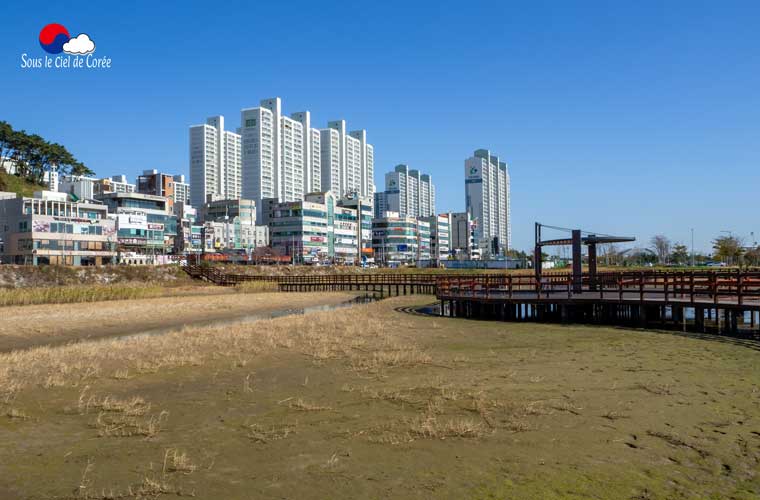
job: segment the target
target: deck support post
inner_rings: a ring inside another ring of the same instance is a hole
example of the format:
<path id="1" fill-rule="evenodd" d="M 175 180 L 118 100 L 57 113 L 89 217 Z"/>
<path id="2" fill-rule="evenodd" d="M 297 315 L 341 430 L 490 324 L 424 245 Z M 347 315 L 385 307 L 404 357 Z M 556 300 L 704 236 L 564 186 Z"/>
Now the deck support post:
<path id="1" fill-rule="evenodd" d="M 705 331 L 704 314 L 705 312 L 703 307 L 695 307 L 695 325 L 697 332 L 704 333 Z"/>
<path id="2" fill-rule="evenodd" d="M 643 305 L 639 305 L 638 308 L 638 313 L 639 327 L 642 328 L 646 328 L 648 321 L 647 306 Z"/>
<path id="3" fill-rule="evenodd" d="M 581 230 L 572 230 L 572 261 L 573 283 L 573 293 L 582 293 L 582 251 L 581 247 L 582 243 L 581 238 Z"/>
<path id="4" fill-rule="evenodd" d="M 740 311 L 736 310 L 731 310 L 730 313 L 730 325 L 731 323 L 730 329 L 730 333 L 734 335 L 738 333 L 738 329 L 739 317 Z"/>
<path id="5" fill-rule="evenodd" d="M 568 306 L 564 305 L 560 305 L 560 321 L 563 323 L 567 323 L 569 318 L 568 317 L 569 313 L 568 308 Z"/>

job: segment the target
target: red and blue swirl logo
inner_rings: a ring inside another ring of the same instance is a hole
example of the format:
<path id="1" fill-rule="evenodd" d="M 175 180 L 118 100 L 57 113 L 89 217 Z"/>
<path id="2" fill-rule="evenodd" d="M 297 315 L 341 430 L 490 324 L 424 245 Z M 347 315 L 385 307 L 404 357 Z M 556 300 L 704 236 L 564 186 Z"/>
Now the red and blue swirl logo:
<path id="1" fill-rule="evenodd" d="M 63 47 L 70 39 L 69 33 L 63 25 L 55 23 L 46 25 L 40 32 L 39 39 L 41 47 L 47 52 L 51 54 L 58 54 L 63 52 Z"/>
<path id="2" fill-rule="evenodd" d="M 63 52 L 70 55 L 87 55 L 95 52 L 95 42 L 85 33 L 81 33 L 75 37 L 71 37 L 68 31 L 62 24 L 52 23 L 45 26 L 41 31 L 39 37 L 39 41 L 42 48 L 47 52 L 51 54 L 59 54 Z"/>

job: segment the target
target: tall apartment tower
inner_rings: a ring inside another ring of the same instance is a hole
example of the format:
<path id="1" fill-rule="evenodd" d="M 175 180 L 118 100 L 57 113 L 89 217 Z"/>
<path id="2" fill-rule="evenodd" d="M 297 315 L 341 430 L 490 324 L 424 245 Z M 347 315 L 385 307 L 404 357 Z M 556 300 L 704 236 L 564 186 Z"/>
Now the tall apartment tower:
<path id="1" fill-rule="evenodd" d="M 189 131 L 190 139 L 190 182 L 191 186 L 190 199 L 196 208 L 202 207 L 209 195 L 214 199 L 228 199 L 239 198 L 241 194 L 241 135 L 224 129 L 224 117 L 220 115 L 208 118 L 205 124 L 191 126 Z"/>
<path id="2" fill-rule="evenodd" d="M 273 113 L 268 109 L 261 107 L 245 109 L 241 111 L 242 165 L 242 197 L 256 201 L 257 207 L 257 217 L 261 219 L 261 205 L 259 201 L 265 198 L 277 199 L 278 163 L 279 153 L 275 144 L 275 119 Z"/>
<path id="3" fill-rule="evenodd" d="M 310 111 L 292 113 L 291 118 L 301 124 L 302 128 L 303 158 L 302 162 L 303 176 L 303 193 L 309 193 L 321 191 L 321 134 L 319 130 L 311 128 L 311 120 Z"/>
<path id="4" fill-rule="evenodd" d="M 349 158 L 353 152 L 353 161 L 349 162 L 353 169 L 348 177 L 347 184 L 347 193 L 356 193 L 360 196 L 367 197 L 372 197 L 374 193 L 374 153 L 373 146 L 367 143 L 366 130 L 359 130 L 350 132 L 347 138 L 347 153 Z"/>
<path id="5" fill-rule="evenodd" d="M 394 171 L 387 173 L 385 179 L 385 196 L 386 210 L 396 212 L 402 216 L 427 217 L 435 215 L 435 189 L 429 174 L 422 174 L 417 170 L 411 169 L 406 165 L 396 165 Z"/>
<path id="6" fill-rule="evenodd" d="M 485 149 L 480 149 L 475 151 L 473 156 L 465 160 L 465 177 L 466 209 L 475 223 L 475 245 L 482 250 L 491 249 L 494 238 L 498 238 L 499 251 L 502 252 L 511 248 L 510 180 L 507 164 Z"/>
<path id="7" fill-rule="evenodd" d="M 345 120 L 328 121 L 327 129 L 322 130 L 322 189 L 329 190 L 338 197 L 349 195 L 355 195 L 371 198 L 374 194 L 374 150 L 372 145 L 367 143 L 366 130 L 359 130 L 348 132 Z"/>
<path id="8" fill-rule="evenodd" d="M 320 130 L 321 140 L 321 181 L 322 189 L 331 191 L 336 196 L 342 196 L 341 173 L 342 167 L 342 150 L 339 130 L 331 128 Z"/>
<path id="9" fill-rule="evenodd" d="M 350 193 L 371 197 L 374 192 L 373 174 L 374 158 L 373 147 L 366 142 L 366 131 L 362 130 L 347 133 L 345 120 L 329 122 L 325 130 L 312 129 L 310 113 L 306 111 L 294 113 L 289 117 L 282 114 L 282 99 L 275 97 L 262 100 L 259 107 L 243 109 L 241 113 L 242 163 L 242 193 L 245 198 L 256 200 L 271 198 L 280 202 L 301 201 L 309 192 L 330 191 L 338 198 Z"/>
<path id="10" fill-rule="evenodd" d="M 310 112 L 297 112 L 290 117 L 282 115 L 282 100 L 276 97 L 262 100 L 259 107 L 243 109 L 241 113 L 241 132 L 243 147 L 243 182 L 242 193 L 245 198 L 256 200 L 271 198 L 284 202 L 303 200 L 305 193 L 321 190 L 321 136 L 318 130 L 311 128 Z M 259 203 L 256 210 L 262 210 Z"/>

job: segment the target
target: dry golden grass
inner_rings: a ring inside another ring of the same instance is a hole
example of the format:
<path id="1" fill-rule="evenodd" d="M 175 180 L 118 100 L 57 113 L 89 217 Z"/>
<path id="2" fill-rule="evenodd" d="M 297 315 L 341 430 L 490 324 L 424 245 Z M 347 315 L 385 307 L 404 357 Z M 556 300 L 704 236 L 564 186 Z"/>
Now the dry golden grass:
<path id="1" fill-rule="evenodd" d="M 158 297 L 165 295 L 165 288 L 160 286 L 110 285 L 90 285 L 86 286 L 74 286 L 4 289 L 0 289 L 0 306 L 8 306 L 42 304 L 63 303 L 76 303 Z"/>
<path id="2" fill-rule="evenodd" d="M 105 411 L 101 411 L 92 425 L 98 432 L 98 436 L 103 437 L 125 437 L 140 436 L 147 439 L 154 438 L 161 430 L 163 425 L 168 417 L 168 412 L 163 411 L 158 414 L 143 417 L 126 414 L 115 414 Z"/>
<path id="3" fill-rule="evenodd" d="M 216 287 L 209 290 L 198 286 L 207 293 L 195 292 L 182 296 L 80 304 L 75 306 L 68 304 L 29 305 L 0 308 L 0 352 L 33 347 L 49 343 L 61 344 L 86 338 L 121 336 L 159 328 L 179 328 L 188 323 L 230 319 L 287 308 L 298 308 L 326 304 L 335 304 L 348 300 L 355 295 L 348 293 L 301 293 L 284 295 L 279 293 L 237 293 L 231 288 Z M 181 314 L 167 314 L 167 311 L 181 311 Z M 242 355 L 238 358 L 244 361 L 250 358 Z M 132 369 L 131 375 L 137 373 Z"/>
<path id="4" fill-rule="evenodd" d="M 325 411 L 333 409 L 328 406 L 324 406 L 311 403 L 307 402 L 300 398 L 291 401 L 288 406 L 289 408 L 300 411 Z"/>
<path id="5" fill-rule="evenodd" d="M 244 282 L 239 284 L 234 287 L 234 290 L 239 293 L 262 293 L 277 292 L 279 291 L 278 284 L 274 282 L 265 282 L 263 281 L 259 282 L 253 281 L 248 282 Z"/>
<path id="6" fill-rule="evenodd" d="M 246 426 L 247 435 L 253 442 L 264 443 L 285 439 L 295 433 L 295 426 L 289 425 L 267 426 L 263 426 L 259 424 L 253 424 Z"/>
<path id="7" fill-rule="evenodd" d="M 409 421 L 409 431 L 412 436 L 428 439 L 443 439 L 455 437 L 466 438 L 476 438 L 484 436 L 487 430 L 482 423 L 466 418 L 459 418 L 441 419 L 431 415 L 427 415 Z"/>
<path id="8" fill-rule="evenodd" d="M 266 320 L 232 326 L 187 328 L 162 335 L 82 342 L 54 347 L 42 347 L 0 354 L 0 401 L 11 401 L 18 392 L 28 386 L 55 387 L 84 387 L 101 378 L 123 378 L 183 366 L 193 366 L 224 359 L 237 360 L 250 358 L 277 349 L 294 350 L 314 359 L 341 358 L 356 371 L 377 373 L 398 367 L 422 365 L 432 362 L 430 355 L 410 341 L 402 340 L 383 323 L 384 311 L 379 308 L 358 306 L 337 314 L 328 312 Z M 103 399 L 92 399 L 88 394 L 85 406 L 102 408 L 106 403 Z"/>
<path id="9" fill-rule="evenodd" d="M 164 474 L 167 472 L 178 472 L 184 474 L 190 474 L 196 470 L 197 466 L 191 461 L 186 453 L 173 448 L 168 448 L 165 453 L 163 463 L 163 470 Z"/>
<path id="10" fill-rule="evenodd" d="M 0 307 L 9 306 L 18 306 L 42 304 L 62 304 L 141 299 L 163 297 L 180 297 L 198 295 L 227 295 L 231 293 L 269 293 L 278 292 L 278 284 L 271 282 L 245 282 L 231 289 L 227 289 L 220 287 L 199 285 L 179 287 L 168 287 L 155 284 L 120 284 L 100 285 L 96 284 L 38 287 L 10 288 L 0 288 Z"/>
<path id="11" fill-rule="evenodd" d="M 8 418 L 13 419 L 25 420 L 29 418 L 29 417 L 24 411 L 17 408 L 10 408 L 5 414 Z"/>

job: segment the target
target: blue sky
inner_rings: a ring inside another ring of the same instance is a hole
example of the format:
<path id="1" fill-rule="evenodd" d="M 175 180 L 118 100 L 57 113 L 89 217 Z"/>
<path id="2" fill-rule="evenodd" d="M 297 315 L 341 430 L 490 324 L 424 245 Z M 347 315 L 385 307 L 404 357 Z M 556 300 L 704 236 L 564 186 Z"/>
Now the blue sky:
<path id="1" fill-rule="evenodd" d="M 509 163 L 512 178 L 513 246 L 526 250 L 532 245 L 533 221 L 618 234 L 634 234 L 644 245 L 659 232 L 688 244 L 693 226 L 697 249 L 709 249 L 711 239 L 727 229 L 747 238 L 753 230 L 760 239 L 760 114 L 760 38 L 757 33 L 759 2 L 593 2 L 293 2 L 243 2 L 137 2 L 62 4 L 12 2 L 3 6 L 3 47 L 0 51 L 0 119 L 66 145 L 80 159 L 102 176 L 124 173 L 133 178 L 145 168 L 188 173 L 188 127 L 214 114 L 225 114 L 229 128 L 238 127 L 240 108 L 254 106 L 265 97 L 282 96 L 286 113 L 309 109 L 317 127 L 343 117 L 351 128 L 366 128 L 376 156 L 376 184 L 399 162 L 433 175 L 439 211 L 464 209 L 463 160 L 478 148 L 488 148 Z M 106 70 L 21 69 L 21 53 L 40 58 L 39 29 L 51 22 L 62 23 L 74 35 L 85 31 L 97 45 L 96 55 L 111 57 L 113 68 Z"/>

